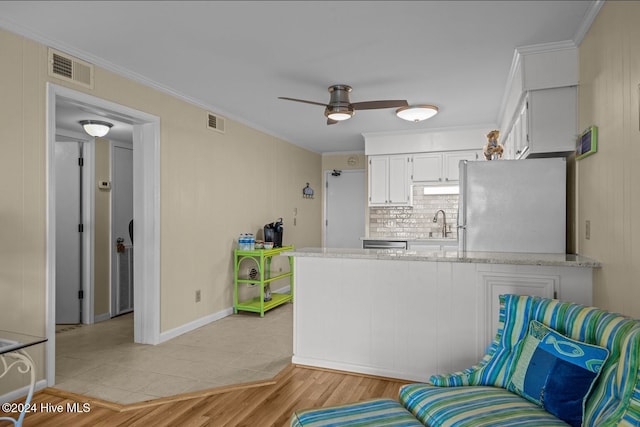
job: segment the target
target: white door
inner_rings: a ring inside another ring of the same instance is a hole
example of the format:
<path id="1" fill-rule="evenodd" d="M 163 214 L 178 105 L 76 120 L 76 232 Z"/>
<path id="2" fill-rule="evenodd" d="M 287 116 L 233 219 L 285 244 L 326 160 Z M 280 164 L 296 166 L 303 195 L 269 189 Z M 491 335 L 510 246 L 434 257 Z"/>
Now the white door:
<path id="1" fill-rule="evenodd" d="M 112 312 L 113 316 L 133 310 L 133 243 L 129 233 L 129 225 L 133 218 L 133 151 L 131 145 L 114 142 L 112 154 L 113 167 L 112 184 L 112 209 L 113 213 L 112 230 Z M 124 251 L 117 252 L 118 239 L 123 239 Z"/>
<path id="2" fill-rule="evenodd" d="M 81 305 L 80 292 L 82 288 L 81 278 L 82 274 L 81 265 L 82 258 L 81 235 L 79 228 L 81 221 L 81 169 L 79 165 L 79 159 L 81 155 L 81 143 L 58 140 L 55 145 L 56 213 L 56 279 L 56 324 L 74 324 L 81 323 Z"/>
<path id="3" fill-rule="evenodd" d="M 362 248 L 362 238 L 365 234 L 365 210 L 367 205 L 366 200 L 366 178 L 364 170 L 347 170 L 339 172 L 325 171 L 326 188 L 325 195 L 325 247 L 338 248 Z"/>

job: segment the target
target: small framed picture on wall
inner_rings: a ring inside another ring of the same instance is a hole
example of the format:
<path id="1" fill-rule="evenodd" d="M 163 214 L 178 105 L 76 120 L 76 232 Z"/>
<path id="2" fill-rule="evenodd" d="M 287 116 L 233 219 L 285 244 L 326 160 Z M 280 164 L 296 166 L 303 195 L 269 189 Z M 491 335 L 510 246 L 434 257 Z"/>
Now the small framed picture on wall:
<path id="1" fill-rule="evenodd" d="M 576 160 L 579 160 L 597 152 L 598 134 L 598 128 L 595 126 L 590 126 L 584 131 L 582 133 L 579 137 L 576 144 Z"/>

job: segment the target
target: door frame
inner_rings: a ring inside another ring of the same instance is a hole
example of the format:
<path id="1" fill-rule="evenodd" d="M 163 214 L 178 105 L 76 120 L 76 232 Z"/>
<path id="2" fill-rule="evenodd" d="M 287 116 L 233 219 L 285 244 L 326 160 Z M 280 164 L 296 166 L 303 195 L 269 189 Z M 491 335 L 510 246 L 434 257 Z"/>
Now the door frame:
<path id="1" fill-rule="evenodd" d="M 116 240 L 117 238 L 114 226 L 113 227 L 115 208 L 116 205 L 115 200 L 118 188 L 114 185 L 115 173 L 115 152 L 116 148 L 130 149 L 133 155 L 133 146 L 131 143 L 113 139 L 115 140 L 110 140 L 110 168 L 112 187 L 112 196 L 110 209 L 111 221 L 110 239 L 111 245 L 111 256 L 112 260 L 110 268 L 111 273 L 110 288 L 110 313 L 111 317 L 116 316 L 117 308 L 115 290 L 117 267 Z M 135 261 L 135 252 L 134 254 L 134 263 Z"/>
<path id="2" fill-rule="evenodd" d="M 56 99 L 61 97 L 130 118 L 133 125 L 134 205 L 134 217 L 139 226 L 134 229 L 135 241 L 139 242 L 134 271 L 134 339 L 135 343 L 154 344 L 160 343 L 160 144 L 160 118 L 156 116 L 48 82 L 46 87 L 46 209 L 46 336 L 48 340 L 46 344 L 46 378 L 49 387 L 55 384 L 55 190 L 55 147 L 56 125 Z"/>

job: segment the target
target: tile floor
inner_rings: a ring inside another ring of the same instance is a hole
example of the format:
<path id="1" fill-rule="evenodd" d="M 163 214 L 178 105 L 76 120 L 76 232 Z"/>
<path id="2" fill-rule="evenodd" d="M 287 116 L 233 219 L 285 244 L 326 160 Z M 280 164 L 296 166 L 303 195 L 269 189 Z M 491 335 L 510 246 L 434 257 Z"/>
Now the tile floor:
<path id="1" fill-rule="evenodd" d="M 132 403 L 233 384 L 270 379 L 290 363 L 292 354 L 292 304 L 285 304 L 266 313 L 264 319 L 253 313 L 241 313 L 232 315 L 155 346 L 133 343 L 133 317 L 132 313 L 92 325 L 59 325 L 56 334 L 56 388 L 123 404 Z"/>

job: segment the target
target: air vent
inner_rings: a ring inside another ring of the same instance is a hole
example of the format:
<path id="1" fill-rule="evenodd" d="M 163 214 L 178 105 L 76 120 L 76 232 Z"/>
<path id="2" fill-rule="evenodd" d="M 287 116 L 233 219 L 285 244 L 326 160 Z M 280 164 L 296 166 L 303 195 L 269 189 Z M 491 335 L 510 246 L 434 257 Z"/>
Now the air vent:
<path id="1" fill-rule="evenodd" d="M 49 49 L 49 75 L 60 79 L 78 84 L 88 88 L 93 89 L 93 65 L 53 49 Z"/>
<path id="2" fill-rule="evenodd" d="M 223 133 L 225 132 L 225 119 L 212 113 L 207 113 L 207 127 L 212 130 L 214 130 L 218 132 Z"/>

